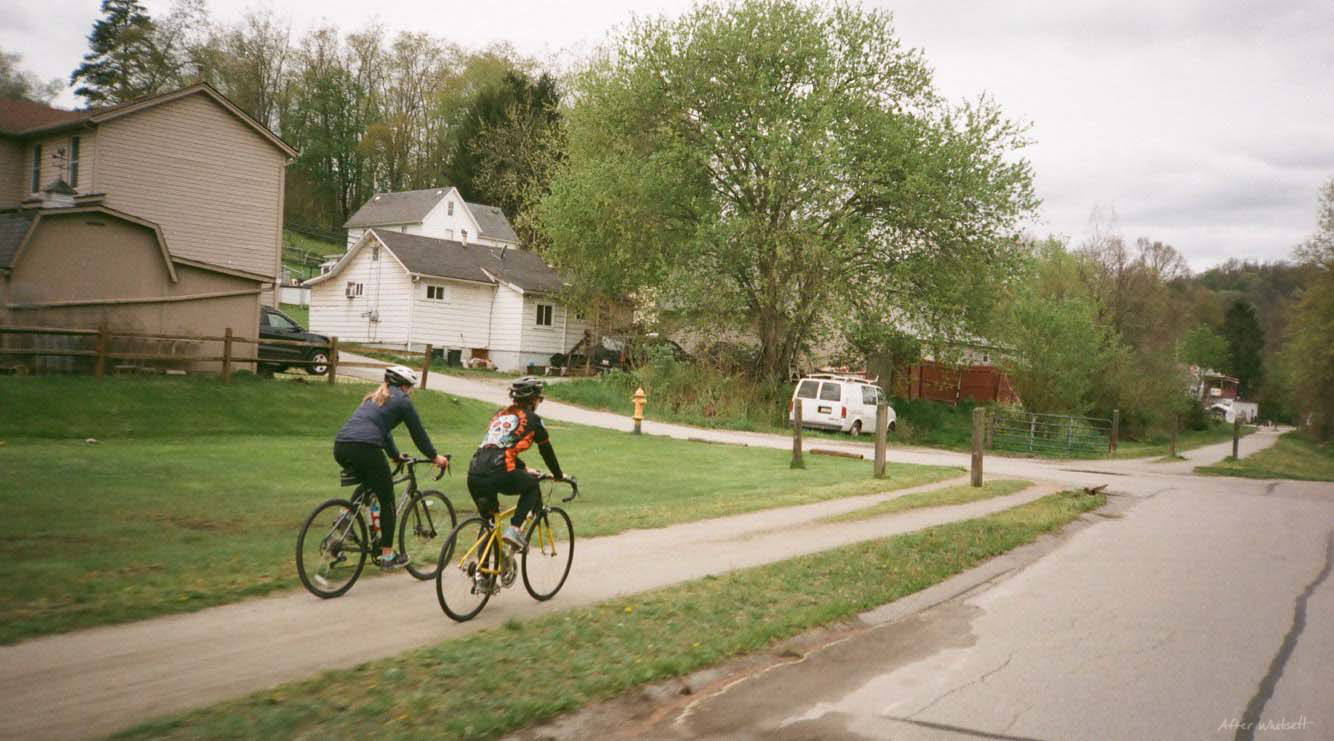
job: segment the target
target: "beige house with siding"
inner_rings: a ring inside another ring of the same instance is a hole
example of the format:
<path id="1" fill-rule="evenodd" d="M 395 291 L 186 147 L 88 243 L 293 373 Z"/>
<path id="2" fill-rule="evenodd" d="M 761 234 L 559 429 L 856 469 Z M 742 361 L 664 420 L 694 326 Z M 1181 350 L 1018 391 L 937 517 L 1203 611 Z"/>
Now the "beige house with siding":
<path id="1" fill-rule="evenodd" d="M 228 326 L 239 336 L 256 336 L 260 304 L 275 301 L 274 285 L 281 275 L 281 241 L 285 168 L 297 152 L 205 83 L 108 108 L 69 112 L 26 101 L 0 100 L 0 323 L 75 327 L 102 324 L 129 331 L 211 335 Z"/>

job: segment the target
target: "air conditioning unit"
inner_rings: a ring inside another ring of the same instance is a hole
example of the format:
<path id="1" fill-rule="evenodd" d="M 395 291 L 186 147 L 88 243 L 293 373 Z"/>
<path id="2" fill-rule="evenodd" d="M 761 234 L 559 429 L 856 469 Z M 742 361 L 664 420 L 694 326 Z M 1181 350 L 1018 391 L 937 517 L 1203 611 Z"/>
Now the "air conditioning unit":
<path id="1" fill-rule="evenodd" d="M 356 284 L 353 282 L 348 282 L 345 287 L 345 297 L 349 299 L 355 298 L 356 294 Z"/>

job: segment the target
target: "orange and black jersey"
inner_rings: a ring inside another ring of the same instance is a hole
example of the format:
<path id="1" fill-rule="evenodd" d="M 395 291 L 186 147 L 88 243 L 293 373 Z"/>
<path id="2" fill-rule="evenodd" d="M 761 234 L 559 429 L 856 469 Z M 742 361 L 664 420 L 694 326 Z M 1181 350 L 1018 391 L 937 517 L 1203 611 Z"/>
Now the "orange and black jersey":
<path id="1" fill-rule="evenodd" d="M 469 475 L 482 475 L 503 471 L 510 472 L 526 468 L 518 455 L 536 444 L 543 459 L 552 475 L 560 479 L 562 473 L 547 432 L 538 414 L 513 407 L 508 407 L 496 413 L 489 424 L 486 436 L 474 455 L 469 467 Z"/>

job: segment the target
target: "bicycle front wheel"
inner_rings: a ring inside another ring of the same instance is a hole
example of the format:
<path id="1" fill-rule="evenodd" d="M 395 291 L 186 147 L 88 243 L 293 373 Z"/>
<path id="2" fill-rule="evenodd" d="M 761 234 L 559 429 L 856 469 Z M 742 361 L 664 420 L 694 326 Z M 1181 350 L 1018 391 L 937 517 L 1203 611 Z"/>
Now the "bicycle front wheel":
<path id="1" fill-rule="evenodd" d="M 434 578 L 438 568 L 440 552 L 444 541 L 457 524 L 455 511 L 447 498 L 440 491 L 423 491 L 415 494 L 403 514 L 398 525 L 399 551 L 407 555 L 409 561 L 406 568 L 418 580 L 427 580 Z"/>
<path id="2" fill-rule="evenodd" d="M 475 517 L 463 521 L 447 537 L 440 553 L 435 580 L 438 601 L 443 611 L 453 620 L 463 622 L 475 617 L 485 605 L 498 585 L 500 566 L 499 540 L 491 541 L 490 532 L 482 518 Z"/>
<path id="3" fill-rule="evenodd" d="M 527 547 L 522 559 L 522 574 L 525 588 L 532 597 L 540 601 L 548 600 L 558 592 L 566 581 L 571 567 L 574 548 L 574 533 L 572 523 L 568 515 L 558 507 L 552 507 L 536 514 L 526 533 Z"/>
<path id="4" fill-rule="evenodd" d="M 340 596 L 350 589 L 361 573 L 370 550 L 366 526 L 361 516 L 348 500 L 332 499 L 322 504 L 308 517 L 299 534 L 296 550 L 296 565 L 301 582 L 313 594 L 326 599 Z"/>

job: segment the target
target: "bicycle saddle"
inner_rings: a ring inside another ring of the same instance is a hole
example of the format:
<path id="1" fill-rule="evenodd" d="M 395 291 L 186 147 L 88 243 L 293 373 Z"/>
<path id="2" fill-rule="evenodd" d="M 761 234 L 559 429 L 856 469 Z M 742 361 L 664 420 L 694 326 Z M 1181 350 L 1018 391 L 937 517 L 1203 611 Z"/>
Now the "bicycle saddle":
<path id="1" fill-rule="evenodd" d="M 354 486 L 360 484 L 360 480 L 354 472 L 344 468 L 340 470 L 340 485 L 345 487 L 348 486 Z"/>

